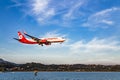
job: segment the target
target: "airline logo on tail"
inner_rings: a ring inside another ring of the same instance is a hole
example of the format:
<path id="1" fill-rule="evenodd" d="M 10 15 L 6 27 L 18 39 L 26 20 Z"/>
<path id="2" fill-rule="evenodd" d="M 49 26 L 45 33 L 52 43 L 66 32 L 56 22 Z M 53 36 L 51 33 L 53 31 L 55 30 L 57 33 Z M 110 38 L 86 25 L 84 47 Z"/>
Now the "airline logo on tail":
<path id="1" fill-rule="evenodd" d="M 19 39 L 25 39 L 24 34 L 23 36 L 21 32 L 18 32 Z"/>

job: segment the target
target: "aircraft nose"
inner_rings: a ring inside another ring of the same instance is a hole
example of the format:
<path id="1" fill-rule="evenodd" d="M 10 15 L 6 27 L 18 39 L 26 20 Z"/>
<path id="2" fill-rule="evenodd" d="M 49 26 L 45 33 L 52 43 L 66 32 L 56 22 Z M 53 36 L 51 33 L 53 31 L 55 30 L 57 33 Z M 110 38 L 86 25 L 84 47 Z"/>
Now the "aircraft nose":
<path id="1" fill-rule="evenodd" d="M 65 41 L 67 40 L 63 38 L 63 41 Z"/>

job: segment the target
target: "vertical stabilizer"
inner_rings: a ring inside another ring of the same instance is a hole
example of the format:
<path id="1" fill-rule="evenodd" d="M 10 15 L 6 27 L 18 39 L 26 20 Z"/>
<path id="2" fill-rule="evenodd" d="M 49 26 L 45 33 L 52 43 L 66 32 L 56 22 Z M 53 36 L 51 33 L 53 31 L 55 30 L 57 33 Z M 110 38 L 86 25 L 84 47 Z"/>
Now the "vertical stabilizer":
<path id="1" fill-rule="evenodd" d="M 25 38 L 23 34 L 19 31 L 18 30 L 18 35 L 20 40 L 25 40 Z"/>

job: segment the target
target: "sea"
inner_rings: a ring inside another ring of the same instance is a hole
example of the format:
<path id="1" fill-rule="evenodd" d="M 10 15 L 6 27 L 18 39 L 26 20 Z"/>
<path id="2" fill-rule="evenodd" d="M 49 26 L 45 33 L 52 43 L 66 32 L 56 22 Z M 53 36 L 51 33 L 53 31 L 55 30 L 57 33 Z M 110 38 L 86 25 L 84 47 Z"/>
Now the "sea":
<path id="1" fill-rule="evenodd" d="M 0 72 L 0 80 L 120 80 L 120 72 L 38 72 L 36 76 L 34 73 L 35 72 Z"/>

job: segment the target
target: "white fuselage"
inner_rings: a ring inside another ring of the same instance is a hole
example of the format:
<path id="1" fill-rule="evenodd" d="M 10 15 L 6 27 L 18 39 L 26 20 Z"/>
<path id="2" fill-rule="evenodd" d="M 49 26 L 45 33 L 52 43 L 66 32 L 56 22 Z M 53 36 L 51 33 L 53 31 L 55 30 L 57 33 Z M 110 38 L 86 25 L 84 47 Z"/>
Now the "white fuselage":
<path id="1" fill-rule="evenodd" d="M 64 39 L 59 37 L 57 38 L 43 38 L 49 42 L 53 43 L 58 42 L 64 42 L 66 40 Z"/>

